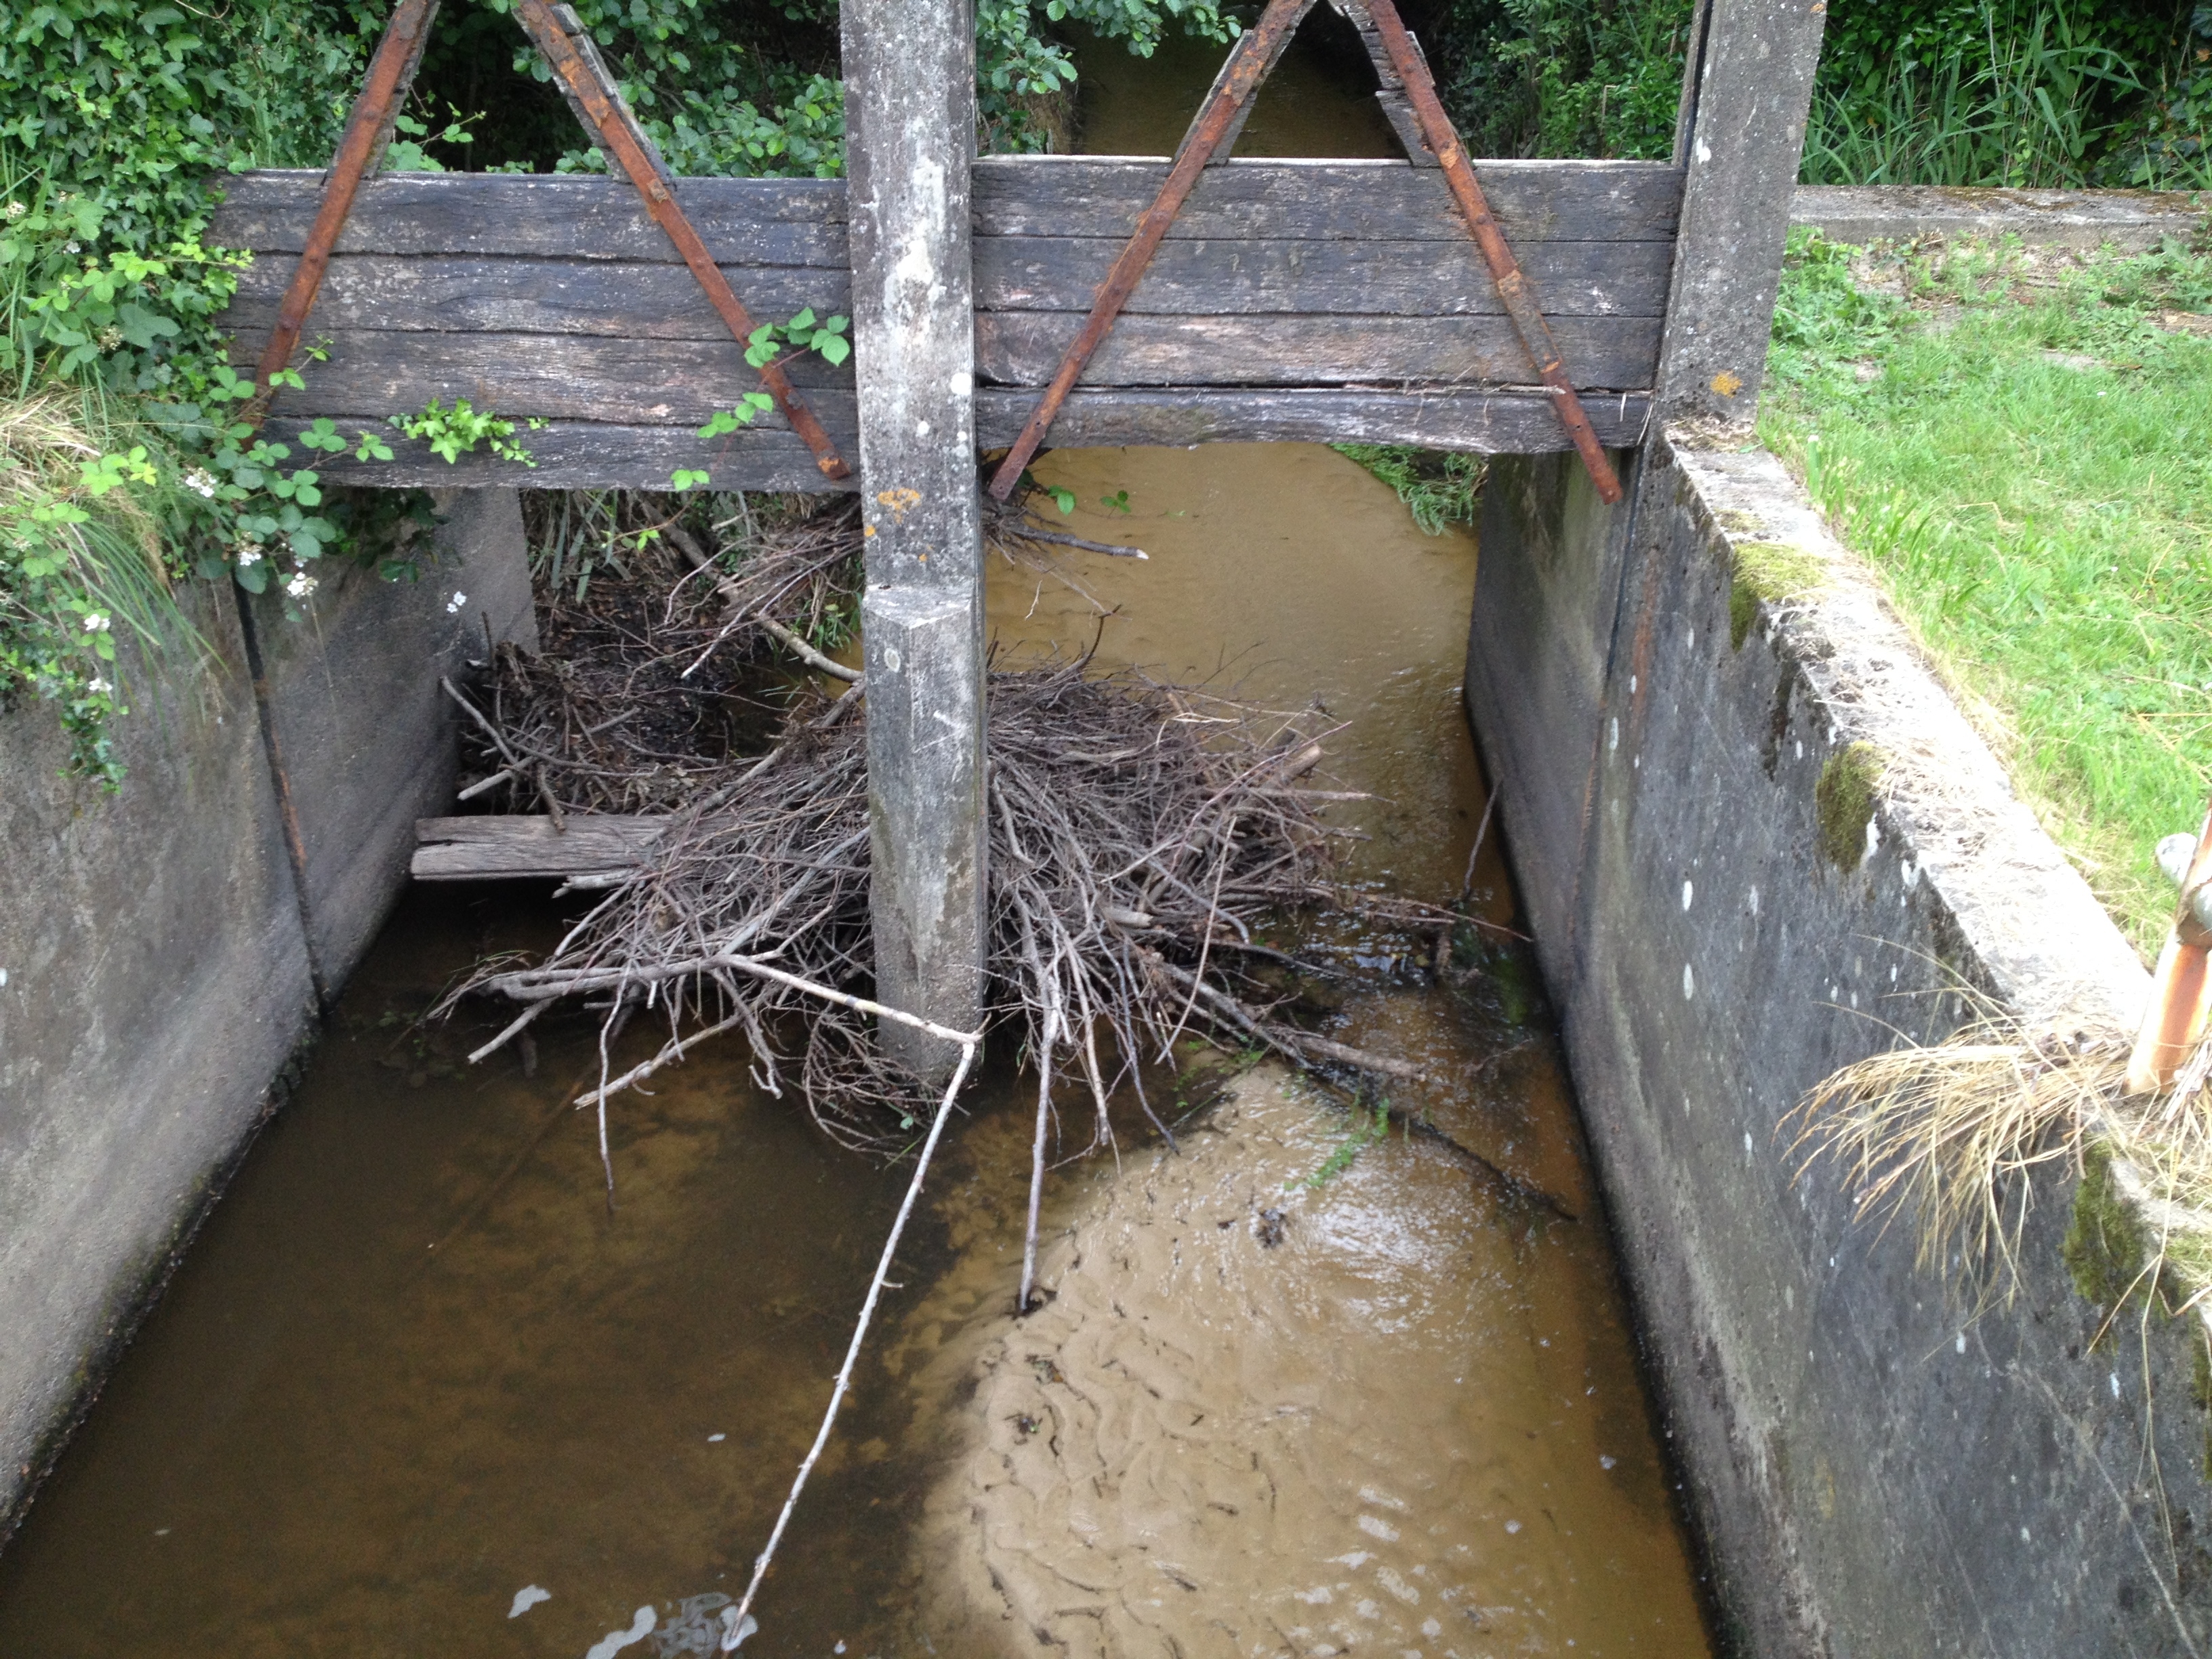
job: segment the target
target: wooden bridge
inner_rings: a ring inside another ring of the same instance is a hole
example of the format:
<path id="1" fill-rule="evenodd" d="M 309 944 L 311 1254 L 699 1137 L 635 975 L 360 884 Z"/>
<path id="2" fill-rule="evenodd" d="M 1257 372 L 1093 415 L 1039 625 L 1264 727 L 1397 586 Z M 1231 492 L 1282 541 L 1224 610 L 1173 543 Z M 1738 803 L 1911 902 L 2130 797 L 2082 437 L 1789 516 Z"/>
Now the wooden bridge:
<path id="1" fill-rule="evenodd" d="M 391 459 L 316 459 L 325 480 L 357 484 L 668 488 L 675 471 L 707 471 L 715 489 L 860 489 L 867 532 L 864 618 L 878 995 L 948 1026 L 972 1029 L 981 1005 L 983 927 L 983 647 L 978 452 L 1012 446 L 1079 337 L 1109 324 L 1049 429 L 1060 446 L 1360 440 L 1500 454 L 1566 450 L 1577 399 L 1597 441 L 1583 454 L 1626 532 L 1634 526 L 1638 448 L 1654 420 L 1747 429 L 1756 404 L 1826 0 L 1699 0 L 1673 159 L 1654 161 L 1465 161 L 1438 109 L 1415 124 L 1427 73 L 1389 0 L 1328 0 L 1363 30 L 1406 161 L 1225 160 L 1257 82 L 1312 0 L 1279 0 L 1232 55 L 1173 173 L 1194 185 L 1115 315 L 1109 276 L 1161 216 L 1169 161 L 1123 157 L 975 157 L 973 17 L 953 0 L 842 0 L 849 181 L 669 178 L 630 120 L 572 15 L 542 0 L 518 0 L 517 11 L 622 177 L 398 174 L 346 182 L 346 151 L 331 173 L 263 171 L 233 179 L 210 240 L 257 254 L 229 313 L 240 362 L 280 362 L 308 303 L 304 386 L 276 396 L 265 429 L 289 441 L 319 417 L 380 434 Z M 842 368 L 803 355 L 787 366 L 793 390 L 820 426 L 812 450 L 780 410 L 713 440 L 697 428 L 762 385 L 712 288 L 717 274 L 757 320 L 844 312 L 854 319 L 854 356 Z M 386 423 L 456 396 L 520 422 L 535 468 L 479 453 L 449 465 Z M 365 111 L 410 75 L 435 5 L 404 0 L 349 132 L 355 176 L 376 148 Z"/>
<path id="2" fill-rule="evenodd" d="M 279 398 L 270 433 L 286 438 L 319 415 L 395 439 L 392 461 L 318 463 L 331 481 L 378 484 L 526 483 L 533 487 L 664 486 L 675 468 L 710 470 L 715 489 L 822 489 L 811 456 L 779 414 L 711 441 L 696 429 L 758 383 L 758 374 L 627 182 L 602 177 L 386 174 L 366 184 L 323 284 L 309 333 L 327 342 L 328 360 L 302 365 L 307 389 Z M 1185 444 L 1212 441 L 1364 441 L 1504 453 L 1565 448 L 1566 441 L 1437 169 L 1398 161 L 1231 161 L 1210 168 L 1051 434 L 1059 445 Z M 1650 410 L 1683 186 L 1682 171 L 1667 163 L 1538 161 L 1486 164 L 1482 179 L 1606 444 L 1637 443 Z M 986 449 L 1009 446 L 1089 310 L 1097 286 L 1167 171 L 1164 161 L 995 156 L 974 166 L 972 219 L 976 441 Z M 685 179 L 680 198 L 734 289 L 762 319 L 854 309 L 843 180 Z M 211 233 L 218 244 L 254 251 L 230 313 L 244 361 L 258 357 L 316 212 L 319 174 L 268 172 L 237 179 Z M 386 428 L 386 418 L 453 397 L 550 425 L 527 438 L 537 471 L 479 453 L 452 466 Z M 790 373 L 842 452 L 858 453 L 854 368 L 803 356 Z"/>

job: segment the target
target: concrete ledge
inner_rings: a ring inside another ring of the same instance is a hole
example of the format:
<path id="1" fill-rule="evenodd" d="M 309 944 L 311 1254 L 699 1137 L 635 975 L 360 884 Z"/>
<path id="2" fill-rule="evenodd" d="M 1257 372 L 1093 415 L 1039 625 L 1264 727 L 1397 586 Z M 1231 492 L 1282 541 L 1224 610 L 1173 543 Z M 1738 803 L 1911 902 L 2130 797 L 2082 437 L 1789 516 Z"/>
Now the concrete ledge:
<path id="1" fill-rule="evenodd" d="M 2089 252 L 2107 245 L 2130 252 L 2153 249 L 2168 238 L 2188 243 L 2204 232 L 2212 199 L 2192 192 L 2014 190 L 1933 186 L 1799 186 L 1790 215 L 1792 224 L 1815 226 L 1832 240 L 1857 245 L 1922 236 L 1990 239 L 2015 234 L 2029 245 Z"/>
<path id="2" fill-rule="evenodd" d="M 2110 1284 L 2087 1270 L 2079 1292 L 2061 1254 L 2078 1177 L 2038 1181 L 2018 1300 L 1973 1320 L 1915 1260 L 1911 1230 L 1855 1227 L 1833 1170 L 1799 1174 L 1781 1122 L 1811 1084 L 1905 1035 L 1936 1040 L 1965 1017 L 1962 986 L 2037 1020 L 2130 1026 L 2146 991 L 2142 969 L 1920 659 L 1871 582 L 1771 457 L 1657 440 L 1640 460 L 1630 510 L 1605 510 L 1576 467 L 1546 458 L 1495 462 L 1486 500 L 1467 690 L 1571 1056 L 1589 1134 L 1733 1650 L 1753 1654 L 2186 1654 L 2212 1647 L 2203 1326 L 2125 1314 L 2104 1333 Z M 1871 799 L 1846 786 L 1879 770 Z"/>
<path id="3" fill-rule="evenodd" d="M 453 714 L 435 682 L 482 649 L 486 616 L 496 634 L 531 630 L 528 580 L 514 493 L 480 492 L 452 501 L 434 562 L 413 587 L 329 568 L 309 621 L 288 624 L 272 601 L 255 614 L 266 677 L 266 711 L 256 702 L 240 610 L 228 593 L 195 588 L 196 622 L 217 652 L 213 671 L 164 681 L 140 662 L 125 664 L 135 713 L 116 729 L 129 775 L 117 797 L 64 775 L 67 742 L 52 708 L 33 701 L 0 718 L 0 1542 L 3 1540 L 257 1128 L 283 1096 L 285 1070 L 317 1029 L 310 945 L 333 984 L 356 963 L 404 882 L 417 815 L 451 797 Z M 264 711 L 280 738 L 308 857 L 303 905 L 260 729 Z"/>

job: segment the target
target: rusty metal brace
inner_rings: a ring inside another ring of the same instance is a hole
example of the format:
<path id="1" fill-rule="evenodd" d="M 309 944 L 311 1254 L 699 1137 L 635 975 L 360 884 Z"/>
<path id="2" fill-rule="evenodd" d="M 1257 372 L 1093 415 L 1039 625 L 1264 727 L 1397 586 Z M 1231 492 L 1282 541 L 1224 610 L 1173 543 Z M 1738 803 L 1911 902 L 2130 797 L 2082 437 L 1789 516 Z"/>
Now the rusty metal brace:
<path id="1" fill-rule="evenodd" d="M 988 488 L 992 497 L 1007 501 L 1091 356 L 1103 342 L 1206 166 L 1241 130 L 1251 100 L 1316 0 L 1271 0 L 1259 23 L 1241 34 L 1177 149 L 1167 178 L 1097 290 L 1085 324 L 1064 355 L 1054 377 Z"/>
<path id="2" fill-rule="evenodd" d="M 1315 0 L 1272 0 L 1258 25 L 1241 37 L 1179 147 L 1168 178 L 1098 290 L 1090 314 L 1020 434 L 991 482 L 989 493 L 1007 500 L 1089 360 L 1110 331 L 1197 179 L 1218 150 L 1234 143 L 1259 86 L 1286 46 Z M 1621 485 L 1573 388 L 1534 293 L 1498 228 L 1439 99 L 1427 64 L 1390 0 L 1331 0 L 1357 26 L 1377 37 L 1394 76 L 1383 76 L 1385 94 L 1402 89 L 1421 140 L 1439 166 L 1492 274 L 1502 302 L 1601 498 L 1610 505 L 1622 499 Z"/>
<path id="3" fill-rule="evenodd" d="M 375 167 L 389 142 L 396 117 L 420 63 L 439 0 L 400 0 L 374 56 L 328 175 L 317 217 L 256 369 L 257 392 L 245 415 L 257 430 L 268 414 L 276 375 L 289 365 L 362 182 Z M 630 111 L 573 9 L 540 0 L 517 0 L 517 15 L 580 120 L 610 162 L 629 178 L 739 344 L 745 345 L 757 327 L 674 198 L 672 175 Z M 762 380 L 793 430 L 805 441 L 826 478 L 845 479 L 851 470 L 779 366 L 772 363 L 762 370 Z"/>
<path id="4" fill-rule="evenodd" d="M 516 13 L 574 110 L 612 166 L 625 174 L 640 193 L 647 212 L 665 233 L 734 337 L 743 346 L 757 327 L 675 199 L 672 175 L 639 125 L 573 8 L 541 0 L 517 0 Z M 781 368 L 772 362 L 761 370 L 762 381 L 795 432 L 806 442 L 822 474 L 833 480 L 848 477 L 851 471 Z"/>
<path id="5" fill-rule="evenodd" d="M 1610 505 L 1621 500 L 1622 488 L 1573 387 L 1534 292 L 1496 222 L 1456 133 L 1440 102 L 1430 70 L 1399 15 L 1393 0 L 1356 0 L 1369 11 L 1407 98 L 1422 137 L 1438 163 L 1490 270 L 1501 300 L 1601 497 Z"/>
<path id="6" fill-rule="evenodd" d="M 363 88 L 355 103 L 325 181 L 317 216 L 255 369 L 256 392 L 241 414 L 247 425 L 257 431 L 264 421 L 275 392 L 274 376 L 288 368 L 362 179 L 376 168 L 390 140 L 397 116 L 419 65 L 439 0 L 400 0 L 374 55 Z"/>
<path id="7" fill-rule="evenodd" d="M 2179 889 L 2175 915 L 2154 974 L 2152 991 L 2129 1063 L 2124 1088 L 2130 1094 L 2148 1093 L 2166 1085 L 2203 1040 L 2212 1012 L 2212 927 L 2205 918 L 2212 908 L 2212 811 L 2209 811 L 2199 832 L 2190 846 L 2186 836 L 2172 837 L 2160 847 L 2160 862 Z"/>

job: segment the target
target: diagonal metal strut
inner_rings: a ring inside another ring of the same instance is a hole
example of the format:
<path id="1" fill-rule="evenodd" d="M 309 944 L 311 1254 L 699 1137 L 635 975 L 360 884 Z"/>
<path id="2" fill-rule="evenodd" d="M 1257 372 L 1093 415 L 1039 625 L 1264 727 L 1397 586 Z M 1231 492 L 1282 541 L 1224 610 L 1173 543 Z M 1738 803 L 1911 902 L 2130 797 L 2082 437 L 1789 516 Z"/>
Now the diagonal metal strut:
<path id="1" fill-rule="evenodd" d="M 1098 289 L 1085 322 L 988 487 L 994 499 L 1007 500 L 1092 356 L 1106 338 L 1198 179 L 1218 153 L 1233 144 L 1259 88 L 1316 0 L 1271 0 L 1259 23 L 1239 38 L 1176 152 L 1170 173 Z M 1535 295 L 1492 216 L 1486 198 L 1439 100 L 1427 64 L 1390 0 L 1331 0 L 1337 9 L 1379 44 L 1383 57 L 1376 64 L 1387 94 L 1403 92 L 1419 138 L 1429 155 L 1408 154 L 1418 163 L 1434 156 L 1486 261 L 1508 315 L 1601 498 L 1610 504 L 1621 500 L 1621 486 L 1572 386 Z"/>
<path id="2" fill-rule="evenodd" d="M 439 0 L 400 0 L 374 58 L 326 179 L 317 217 L 256 368 L 257 392 L 245 416 L 257 428 L 265 418 L 275 392 L 274 377 L 289 366 L 362 182 L 380 163 L 420 62 Z M 675 198 L 672 176 L 634 117 L 572 7 L 541 0 L 516 0 L 516 14 L 580 119 L 612 167 L 627 176 L 740 346 L 747 343 L 757 326 Z M 851 470 L 781 368 L 773 362 L 761 370 L 761 380 L 793 429 L 806 442 L 825 478 L 844 479 Z"/>

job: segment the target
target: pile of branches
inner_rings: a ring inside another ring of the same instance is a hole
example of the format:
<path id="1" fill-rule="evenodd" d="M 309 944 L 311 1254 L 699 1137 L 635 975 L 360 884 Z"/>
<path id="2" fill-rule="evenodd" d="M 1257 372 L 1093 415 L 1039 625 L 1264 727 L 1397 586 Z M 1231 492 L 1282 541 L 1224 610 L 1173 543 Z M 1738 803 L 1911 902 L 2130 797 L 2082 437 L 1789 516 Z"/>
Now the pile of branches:
<path id="1" fill-rule="evenodd" d="M 1264 920 L 1289 908 L 1348 899 L 1329 879 L 1333 836 L 1320 811 L 1340 793 L 1307 786 L 1326 732 L 1316 714 L 1281 715 L 1122 676 L 1091 676 L 1082 663 L 993 674 L 989 692 L 989 1000 L 995 1021 L 1014 1027 L 1046 1092 L 1054 1075 L 1079 1075 L 1095 1107 L 1093 1141 L 1107 1136 L 1106 1098 L 1126 1078 L 1142 1093 L 1141 1060 L 1165 1056 L 1185 1031 L 1278 1052 L 1301 1064 L 1350 1064 L 1403 1075 L 1412 1068 L 1315 1037 L 1278 1016 L 1304 964 L 1261 939 Z M 877 1043 L 866 1013 L 822 995 L 865 996 L 872 981 L 866 763 L 856 689 L 793 711 L 785 742 L 670 818 L 649 865 L 623 878 L 539 964 L 488 964 L 468 986 L 526 1005 L 509 1032 L 567 999 L 653 1013 L 668 1031 L 657 1054 L 586 1097 L 601 1104 L 711 1035 L 738 1030 L 750 1041 L 758 1082 L 773 1093 L 793 1085 L 823 1127 L 848 1145 L 902 1145 L 927 1094 Z"/>
<path id="2" fill-rule="evenodd" d="M 497 803 L 515 811 L 631 812 L 669 811 L 737 777 L 775 731 L 789 677 L 776 667 L 784 640 L 820 658 L 806 640 L 837 641 L 851 632 L 862 532 L 854 497 L 716 498 L 703 511 L 696 499 L 630 492 L 544 492 L 526 496 L 526 520 L 538 596 L 541 653 L 500 646 L 464 732 L 464 761 L 478 775 L 462 790 L 463 800 L 498 791 Z"/>

